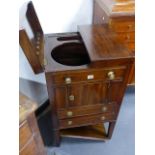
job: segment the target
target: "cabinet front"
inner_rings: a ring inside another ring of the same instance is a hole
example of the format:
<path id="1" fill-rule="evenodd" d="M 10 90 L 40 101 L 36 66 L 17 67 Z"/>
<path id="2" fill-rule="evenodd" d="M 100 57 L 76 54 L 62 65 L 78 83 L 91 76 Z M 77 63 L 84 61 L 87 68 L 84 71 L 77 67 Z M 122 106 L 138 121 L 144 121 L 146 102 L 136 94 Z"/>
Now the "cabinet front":
<path id="1" fill-rule="evenodd" d="M 121 88 L 123 88 L 124 79 L 126 72 L 126 66 L 111 68 L 107 68 L 100 70 L 92 70 L 80 72 L 73 72 L 66 74 L 61 73 L 55 75 L 53 78 L 56 84 L 53 85 L 54 99 L 54 103 L 56 107 L 59 123 L 61 129 L 72 127 L 81 126 L 91 124 L 96 124 L 101 122 L 114 121 L 116 120 L 118 110 L 119 106 L 119 102 Z"/>

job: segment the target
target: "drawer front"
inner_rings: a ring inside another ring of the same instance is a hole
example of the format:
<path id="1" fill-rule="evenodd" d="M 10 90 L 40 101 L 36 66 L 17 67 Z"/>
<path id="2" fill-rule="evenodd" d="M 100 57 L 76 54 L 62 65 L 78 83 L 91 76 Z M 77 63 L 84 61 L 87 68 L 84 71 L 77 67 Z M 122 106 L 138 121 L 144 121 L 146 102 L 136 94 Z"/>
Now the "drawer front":
<path id="1" fill-rule="evenodd" d="M 70 128 L 74 127 L 78 127 L 88 125 L 97 124 L 102 122 L 111 121 L 115 120 L 116 118 L 114 117 L 117 117 L 113 114 L 101 114 L 97 115 L 89 116 L 79 117 L 73 118 L 61 120 L 59 120 L 59 123 L 60 129 Z"/>
<path id="2" fill-rule="evenodd" d="M 128 48 L 134 52 L 135 52 L 135 43 L 133 42 L 129 43 L 126 44 L 127 48 Z"/>
<path id="3" fill-rule="evenodd" d="M 37 149 L 34 139 L 32 139 L 29 141 L 30 142 L 26 144 L 23 148 L 24 149 L 21 149 L 19 154 L 22 155 L 40 155 L 37 153 Z"/>
<path id="4" fill-rule="evenodd" d="M 99 104 L 86 106 L 82 106 L 74 108 L 67 108 L 64 110 L 62 110 L 58 111 L 58 115 L 59 119 L 71 118 L 79 116 L 90 115 L 97 114 L 114 113 L 115 111 L 115 104 L 117 103 L 110 103 L 108 104 Z"/>
<path id="5" fill-rule="evenodd" d="M 123 21 L 111 20 L 109 24 L 110 28 L 112 29 L 116 32 L 134 32 L 135 30 L 135 21 L 134 20 L 132 21 Z"/>
<path id="6" fill-rule="evenodd" d="M 120 42 L 124 43 L 125 42 L 126 43 L 135 42 L 135 33 L 134 32 L 130 32 L 126 33 L 127 32 L 123 32 L 121 33 L 117 33 L 117 40 Z"/>
<path id="7" fill-rule="evenodd" d="M 21 125 L 19 131 L 19 136 L 20 148 L 24 146 L 29 140 L 32 136 L 32 133 L 27 121 L 24 121 Z"/>
<path id="8" fill-rule="evenodd" d="M 57 85 L 58 84 L 71 84 L 77 82 L 87 82 L 85 81 L 89 82 L 99 80 L 108 80 L 108 73 L 112 71 L 113 71 L 115 75 L 115 79 L 122 79 L 124 76 L 126 67 L 124 66 L 121 67 L 111 68 L 95 70 L 83 71 L 73 71 L 69 73 L 55 73 L 53 76 L 53 83 Z M 52 80 L 52 77 L 51 78 Z"/>

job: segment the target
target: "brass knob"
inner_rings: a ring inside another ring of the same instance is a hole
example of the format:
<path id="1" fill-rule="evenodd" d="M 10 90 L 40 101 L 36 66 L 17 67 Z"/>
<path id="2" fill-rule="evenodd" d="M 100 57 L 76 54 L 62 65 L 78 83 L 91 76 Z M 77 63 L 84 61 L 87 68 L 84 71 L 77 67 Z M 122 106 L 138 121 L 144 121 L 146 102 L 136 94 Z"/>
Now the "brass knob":
<path id="1" fill-rule="evenodd" d="M 38 52 L 37 50 L 36 55 L 39 55 L 39 51 Z"/>
<path id="2" fill-rule="evenodd" d="M 74 99 L 74 95 L 70 95 L 69 98 L 70 101 L 74 101 L 75 97 Z"/>
<path id="3" fill-rule="evenodd" d="M 113 71 L 109 71 L 111 72 L 108 72 L 108 76 L 110 80 L 114 80 L 115 79 L 115 75 Z"/>
<path id="4" fill-rule="evenodd" d="M 128 25 L 128 29 L 131 29 L 132 27 L 132 25 Z"/>
<path id="5" fill-rule="evenodd" d="M 126 37 L 128 41 L 130 39 L 130 35 L 128 35 Z"/>
<path id="6" fill-rule="evenodd" d="M 70 84 L 71 83 L 71 79 L 72 78 L 69 77 L 65 78 L 65 82 L 66 84 Z"/>
<path id="7" fill-rule="evenodd" d="M 105 120 L 105 116 L 102 116 L 101 119 L 103 122 Z"/>
<path id="8" fill-rule="evenodd" d="M 38 42 L 40 40 L 40 36 L 38 36 L 37 38 Z"/>
<path id="9" fill-rule="evenodd" d="M 68 121 L 68 125 L 72 125 L 72 121 Z"/>
<path id="10" fill-rule="evenodd" d="M 68 117 L 70 117 L 74 114 L 73 113 L 72 111 L 68 111 L 67 114 Z"/>
<path id="11" fill-rule="evenodd" d="M 39 49 L 40 48 L 38 44 L 36 47 L 36 49 Z"/>
<path id="12" fill-rule="evenodd" d="M 108 111 L 107 110 L 107 107 L 103 107 L 102 110 L 104 112 Z"/>

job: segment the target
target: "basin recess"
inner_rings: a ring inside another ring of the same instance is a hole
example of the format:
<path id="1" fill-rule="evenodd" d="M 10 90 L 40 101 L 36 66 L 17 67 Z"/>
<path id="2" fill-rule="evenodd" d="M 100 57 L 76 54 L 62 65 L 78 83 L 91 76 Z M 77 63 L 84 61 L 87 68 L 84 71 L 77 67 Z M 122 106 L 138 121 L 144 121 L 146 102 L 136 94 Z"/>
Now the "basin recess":
<path id="1" fill-rule="evenodd" d="M 60 45 L 56 47 L 51 51 L 51 55 L 54 60 L 59 63 L 64 65 L 71 66 L 78 66 L 85 65 L 90 63 L 90 60 L 86 49 L 84 45 L 82 44 L 84 43 L 76 42 L 78 43 L 74 42 L 69 42 L 71 43 L 65 43 Z"/>

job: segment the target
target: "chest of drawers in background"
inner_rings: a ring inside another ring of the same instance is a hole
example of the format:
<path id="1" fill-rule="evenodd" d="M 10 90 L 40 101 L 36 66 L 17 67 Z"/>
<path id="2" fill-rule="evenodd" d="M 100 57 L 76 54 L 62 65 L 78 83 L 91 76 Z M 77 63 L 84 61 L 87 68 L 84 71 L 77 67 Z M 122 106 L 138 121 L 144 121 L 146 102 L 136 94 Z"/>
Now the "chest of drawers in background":
<path id="1" fill-rule="evenodd" d="M 41 136 L 39 130 L 37 123 L 37 122 L 34 111 L 36 110 L 37 106 L 37 104 L 29 99 L 27 97 L 20 93 L 20 97 L 19 102 L 20 102 L 19 119 L 19 154 L 22 155 L 46 155 L 46 153 Z"/>
<path id="2" fill-rule="evenodd" d="M 117 40 L 122 43 L 129 48 L 133 52 L 135 52 L 135 1 L 133 0 L 94 0 L 94 7 L 93 20 L 93 24 L 103 24 L 107 23 L 112 30 L 117 33 Z M 128 84 L 134 84 L 135 76 L 135 66 L 133 63 L 132 68 L 132 69 L 129 76 Z"/>

